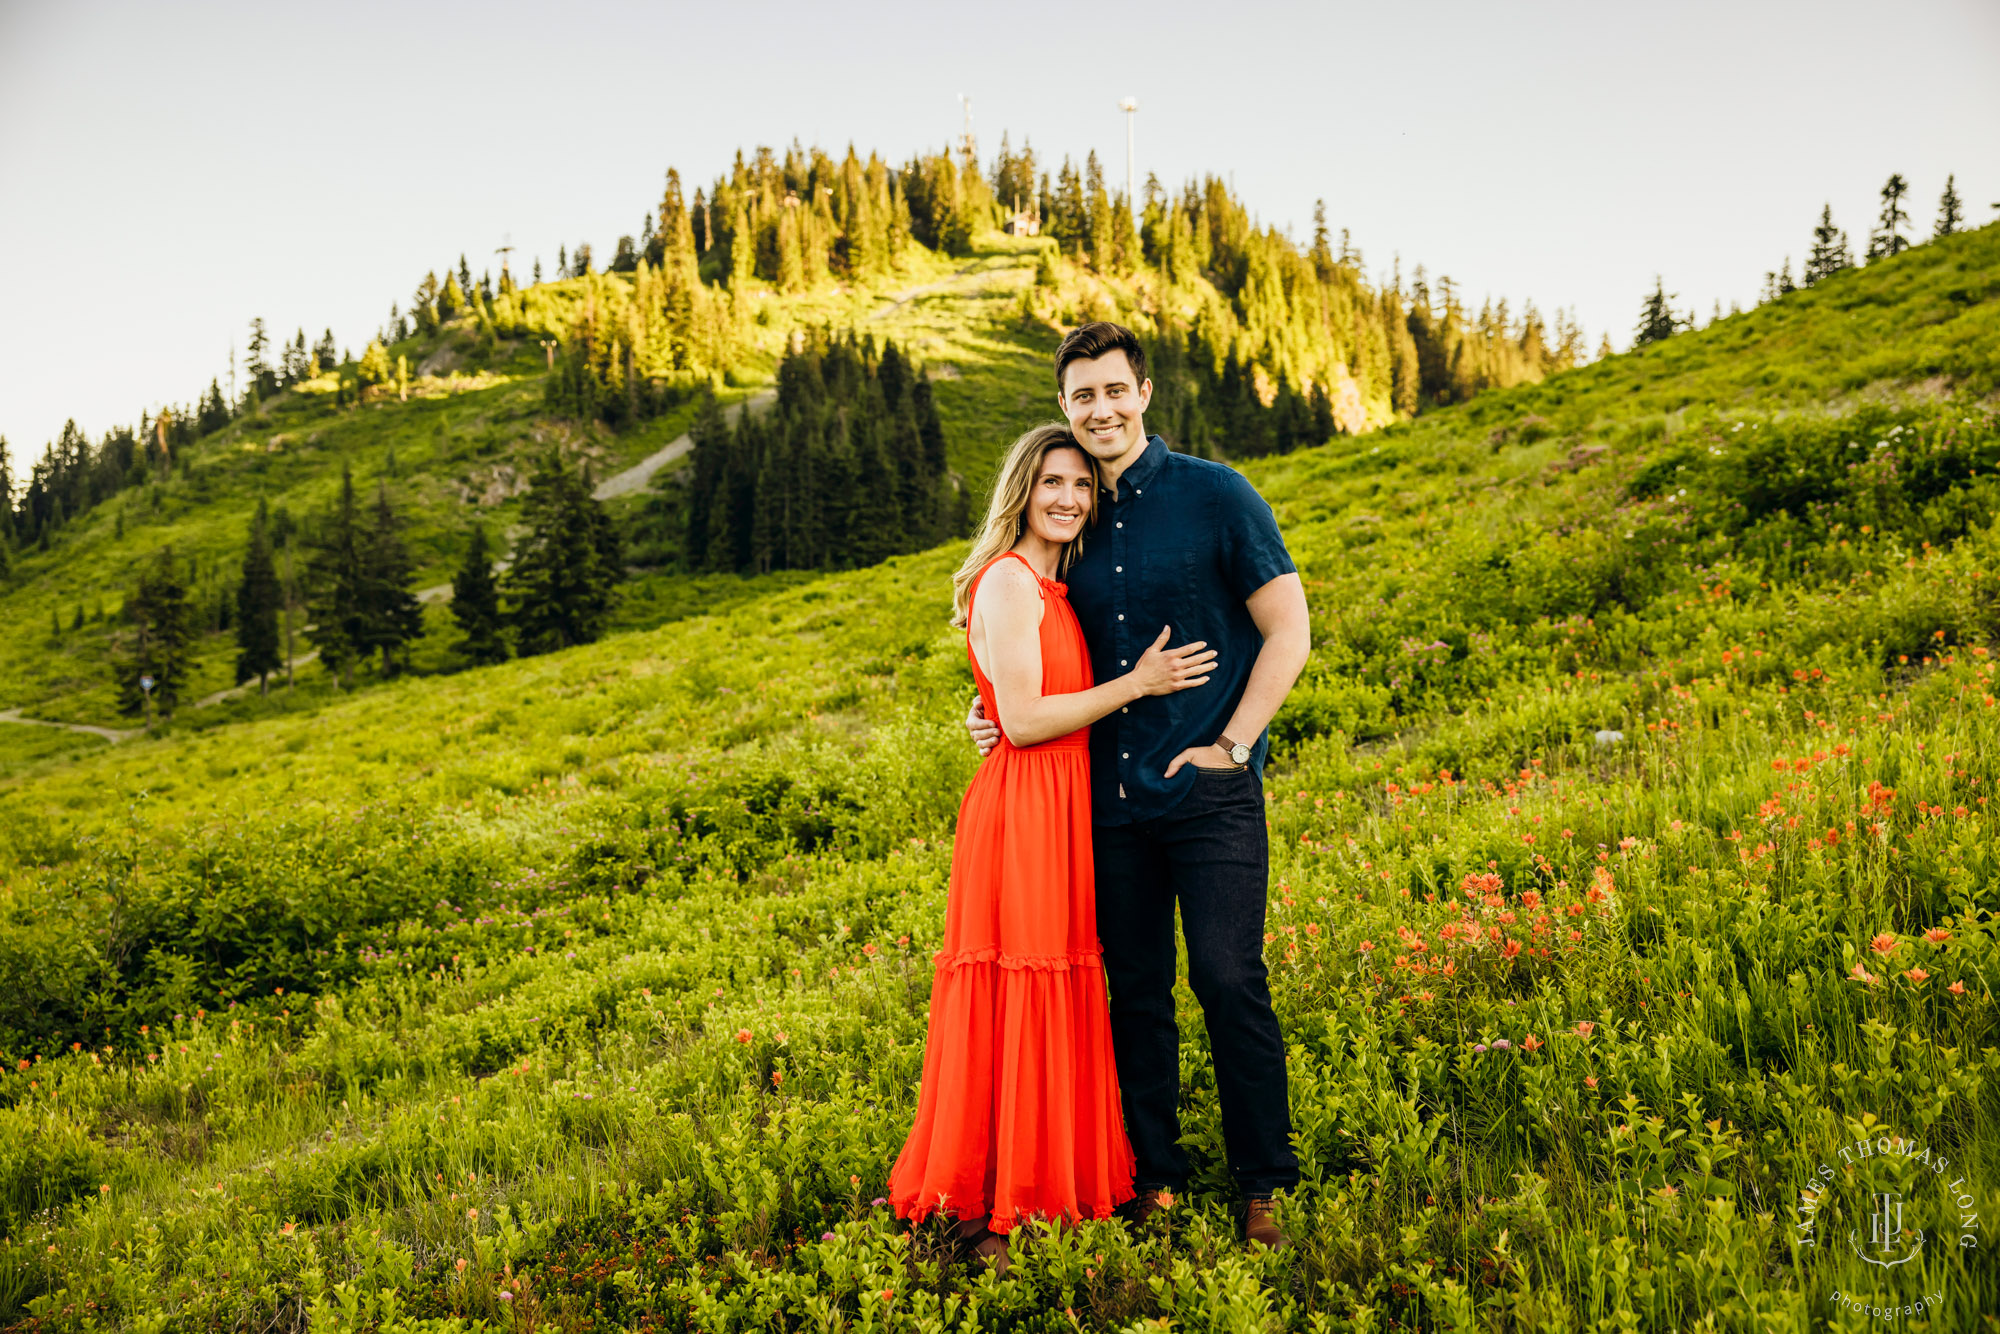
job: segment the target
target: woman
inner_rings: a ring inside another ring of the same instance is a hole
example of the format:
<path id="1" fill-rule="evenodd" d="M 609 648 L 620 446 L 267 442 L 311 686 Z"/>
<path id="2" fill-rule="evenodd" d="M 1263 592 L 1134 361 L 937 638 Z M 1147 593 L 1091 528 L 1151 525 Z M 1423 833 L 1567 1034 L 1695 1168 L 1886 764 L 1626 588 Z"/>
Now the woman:
<path id="1" fill-rule="evenodd" d="M 1193 688 L 1205 683 L 1216 656 L 1199 641 L 1168 652 L 1166 628 L 1129 674 L 1096 686 L 1081 632 L 1060 580 L 1094 516 L 1100 474 L 1063 424 L 1050 424 L 1018 438 L 1003 462 L 984 524 L 954 582 L 954 625 L 965 627 L 975 682 L 1003 737 L 970 784 L 959 815 L 942 950 L 938 953 L 919 1106 L 912 1131 L 890 1175 L 890 1196 L 898 1216 L 918 1221 L 939 1211 L 953 1218 L 960 1242 L 1003 1273 L 1008 1263 L 1006 1236 L 1022 1218 L 1103 1218 L 1132 1195 L 1133 1155 L 1122 1124 L 1095 918 L 1087 741 L 1089 724 L 1142 696 Z"/>

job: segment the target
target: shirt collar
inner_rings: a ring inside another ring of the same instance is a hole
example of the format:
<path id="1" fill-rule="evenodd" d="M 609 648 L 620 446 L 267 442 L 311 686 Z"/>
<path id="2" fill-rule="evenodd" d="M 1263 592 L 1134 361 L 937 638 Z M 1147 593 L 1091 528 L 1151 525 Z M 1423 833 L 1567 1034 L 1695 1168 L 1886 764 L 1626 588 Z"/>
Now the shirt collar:
<path id="1" fill-rule="evenodd" d="M 1135 492 L 1148 484 L 1159 471 L 1169 451 L 1169 447 L 1161 436 L 1156 434 L 1148 436 L 1148 445 L 1142 453 L 1141 458 L 1126 468 L 1120 477 L 1119 493 L 1122 498 L 1128 483 Z"/>

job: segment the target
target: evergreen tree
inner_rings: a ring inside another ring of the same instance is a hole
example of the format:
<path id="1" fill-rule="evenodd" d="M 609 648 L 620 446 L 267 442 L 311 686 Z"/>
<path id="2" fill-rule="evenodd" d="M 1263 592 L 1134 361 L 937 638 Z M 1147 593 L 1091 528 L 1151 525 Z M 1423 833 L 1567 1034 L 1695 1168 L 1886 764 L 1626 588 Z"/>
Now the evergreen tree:
<path id="1" fill-rule="evenodd" d="M 197 430 L 205 435 L 221 429 L 231 421 L 231 414 L 217 380 L 212 380 L 208 392 L 200 401 L 197 411 Z"/>
<path id="2" fill-rule="evenodd" d="M 1115 248 L 1113 238 L 1112 210 L 1106 189 L 1104 175 L 1096 153 L 1093 149 L 1088 153 L 1086 163 L 1086 194 L 1088 242 L 1091 263 L 1101 274 L 1115 271 Z"/>
<path id="3" fill-rule="evenodd" d="M 1656 289 L 1643 300 L 1641 316 L 1635 331 L 1634 347 L 1665 340 L 1675 332 L 1679 324 L 1670 306 L 1671 295 L 1664 293 L 1663 284 L 1656 276 Z"/>
<path id="4" fill-rule="evenodd" d="M 1792 277 L 1788 255 L 1779 271 L 1766 273 L 1764 287 L 1760 297 L 1760 303 L 1769 303 L 1798 290 Z"/>
<path id="5" fill-rule="evenodd" d="M 412 313 L 416 319 L 418 330 L 425 334 L 436 334 L 443 318 L 440 308 L 442 290 L 433 272 L 427 272 L 413 294 Z"/>
<path id="6" fill-rule="evenodd" d="M 1313 237 L 1309 252 L 1316 274 L 1322 283 L 1329 281 L 1336 263 L 1330 244 L 1330 236 L 1324 199 L 1315 199 L 1312 216 L 1313 222 Z M 1343 250 L 1347 240 L 1343 234 Z"/>
<path id="7" fill-rule="evenodd" d="M 1810 287 L 1853 265 L 1846 234 L 1832 224 L 1830 204 L 1825 204 L 1819 224 L 1813 231 L 1813 244 L 1802 274 L 1802 285 Z"/>
<path id="8" fill-rule="evenodd" d="M 726 523 L 726 496 L 720 495 L 732 444 L 731 429 L 713 393 L 705 390 L 689 433 L 691 444 L 690 482 L 687 488 L 685 557 L 689 570 L 700 571 L 733 567 L 720 556 L 721 534 Z M 719 498 L 725 505 L 718 507 Z"/>
<path id="9" fill-rule="evenodd" d="M 458 646 L 460 652 L 475 666 L 506 661 L 508 654 L 504 626 L 486 533 L 483 525 L 475 524 L 472 528 L 464 558 L 453 580 L 452 614 L 464 637 Z"/>
<path id="10" fill-rule="evenodd" d="M 284 347 L 282 359 L 282 385 L 288 388 L 307 379 L 310 367 L 310 355 L 305 335 L 301 327 L 296 331 L 294 339 Z"/>
<path id="11" fill-rule="evenodd" d="M 148 698 L 140 683 L 143 676 L 153 678 L 152 703 L 162 714 L 171 713 L 182 696 L 197 630 L 187 586 L 175 566 L 170 548 L 163 548 L 143 569 L 126 610 L 132 627 L 129 639 L 112 654 L 112 668 L 121 712 L 133 715 L 145 712 Z"/>
<path id="12" fill-rule="evenodd" d="M 745 207 L 739 202 L 733 206 L 729 236 L 729 271 L 728 286 L 733 293 L 744 294 L 755 275 L 755 242 Z"/>
<path id="13" fill-rule="evenodd" d="M 319 371 L 323 373 L 335 370 L 340 364 L 338 348 L 331 331 L 328 327 L 314 349 L 313 356 Z"/>
<path id="14" fill-rule="evenodd" d="M 390 383 L 394 373 L 387 349 L 379 338 L 372 338 L 357 366 L 356 379 L 361 388 Z"/>
<path id="15" fill-rule="evenodd" d="M 1044 231 L 1055 238 L 1066 255 L 1081 258 L 1089 237 L 1088 207 L 1082 176 L 1066 157 L 1057 179 L 1057 186 L 1050 201 L 1049 214 L 1044 223 Z"/>
<path id="16" fill-rule="evenodd" d="M 0 552 L 4 552 L 16 539 L 15 502 L 14 498 L 15 482 L 8 445 L 4 436 L 0 436 Z"/>
<path id="17" fill-rule="evenodd" d="M 1868 254 L 1869 261 L 1896 255 L 1912 243 L 1900 233 L 1910 219 L 1900 203 L 1909 188 L 1900 174 L 1892 174 L 1881 191 L 1882 209 L 1875 230 L 1871 233 Z"/>
<path id="18" fill-rule="evenodd" d="M 1410 327 L 1410 316 L 1404 312 L 1400 289 L 1392 286 L 1382 294 L 1383 312 L 1382 321 L 1387 334 L 1392 408 L 1400 419 L 1413 416 L 1418 409 L 1421 390 L 1420 364 L 1417 345 Z"/>
<path id="19" fill-rule="evenodd" d="M 1964 219 L 1961 201 L 1955 190 L 1955 175 L 1949 175 L 1939 204 L 1939 210 L 1934 229 L 1934 237 L 1941 237 L 1953 234 L 1961 229 Z"/>
<path id="20" fill-rule="evenodd" d="M 333 509 L 317 526 L 307 566 L 307 636 L 342 689 L 352 685 L 352 666 L 370 649 L 367 600 L 366 537 L 355 495 L 351 470 L 343 464 L 341 491 Z"/>
<path id="21" fill-rule="evenodd" d="M 278 391 L 277 373 L 268 361 L 269 341 L 263 319 L 259 316 L 251 321 L 249 338 L 246 350 L 246 369 L 253 398 L 269 397 Z"/>
<path id="22" fill-rule="evenodd" d="M 598 639 L 607 622 L 622 564 L 617 535 L 602 504 L 594 499 L 580 474 L 565 467 L 554 451 L 548 452 L 532 477 L 522 504 L 522 521 L 526 530 L 518 544 L 504 584 L 518 648 L 524 655 L 551 651 Z"/>
<path id="23" fill-rule="evenodd" d="M 364 649 L 380 651 L 382 675 L 393 675 L 398 668 L 393 654 L 424 634 L 421 604 L 410 587 L 416 566 L 401 535 L 402 521 L 390 503 L 385 484 L 380 482 L 363 549 Z"/>
<path id="24" fill-rule="evenodd" d="M 268 676 L 282 665 L 279 619 L 282 596 L 273 557 L 266 504 L 261 498 L 252 523 L 236 594 L 235 636 L 239 651 L 235 668 L 235 680 L 239 685 L 255 676 L 262 694 L 268 694 Z"/>

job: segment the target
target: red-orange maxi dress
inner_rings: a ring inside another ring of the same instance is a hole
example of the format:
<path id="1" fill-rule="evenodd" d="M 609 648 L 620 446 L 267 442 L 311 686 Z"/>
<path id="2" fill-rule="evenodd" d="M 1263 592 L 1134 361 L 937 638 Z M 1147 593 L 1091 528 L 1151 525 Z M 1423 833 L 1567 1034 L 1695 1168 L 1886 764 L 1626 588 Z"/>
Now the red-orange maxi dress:
<path id="1" fill-rule="evenodd" d="M 912 1131 L 890 1175 L 890 1198 L 897 1215 L 917 1220 L 937 1212 L 968 1220 L 991 1215 L 987 1227 L 1003 1234 L 1027 1217 L 1104 1219 L 1133 1193 L 1134 1157 L 1122 1123 L 1095 913 L 1087 729 L 1024 748 L 1006 739 L 993 688 L 970 649 L 968 653 L 987 716 L 1001 722 L 1004 738 L 982 763 L 960 806 L 943 947 L 937 956 L 919 1105 Z M 1084 639 L 1063 584 L 1038 577 L 1045 607 L 1039 630 L 1044 695 L 1079 692 L 1094 684 Z M 996 559 L 974 578 L 973 597 Z"/>

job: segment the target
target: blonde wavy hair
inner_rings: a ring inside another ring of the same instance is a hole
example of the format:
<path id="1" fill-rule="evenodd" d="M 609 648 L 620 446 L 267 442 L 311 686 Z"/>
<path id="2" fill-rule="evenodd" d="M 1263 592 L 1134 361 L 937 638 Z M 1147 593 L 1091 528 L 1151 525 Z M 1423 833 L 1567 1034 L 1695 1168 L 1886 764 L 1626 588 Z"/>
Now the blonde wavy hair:
<path id="1" fill-rule="evenodd" d="M 985 518 L 975 535 L 969 555 L 953 577 L 953 626 L 963 628 L 968 624 L 972 581 L 987 564 L 1012 548 L 1022 537 L 1030 494 L 1048 453 L 1059 448 L 1074 448 L 1084 457 L 1096 491 L 1103 484 L 1098 462 L 1079 446 L 1067 422 L 1052 422 L 1034 427 L 1019 437 L 1009 448 L 999 468 Z M 1067 572 L 1080 550 L 1085 535 L 1081 533 L 1066 546 L 1059 563 L 1058 577 Z M 1094 526 L 1098 510 L 1094 502 L 1085 523 Z"/>

